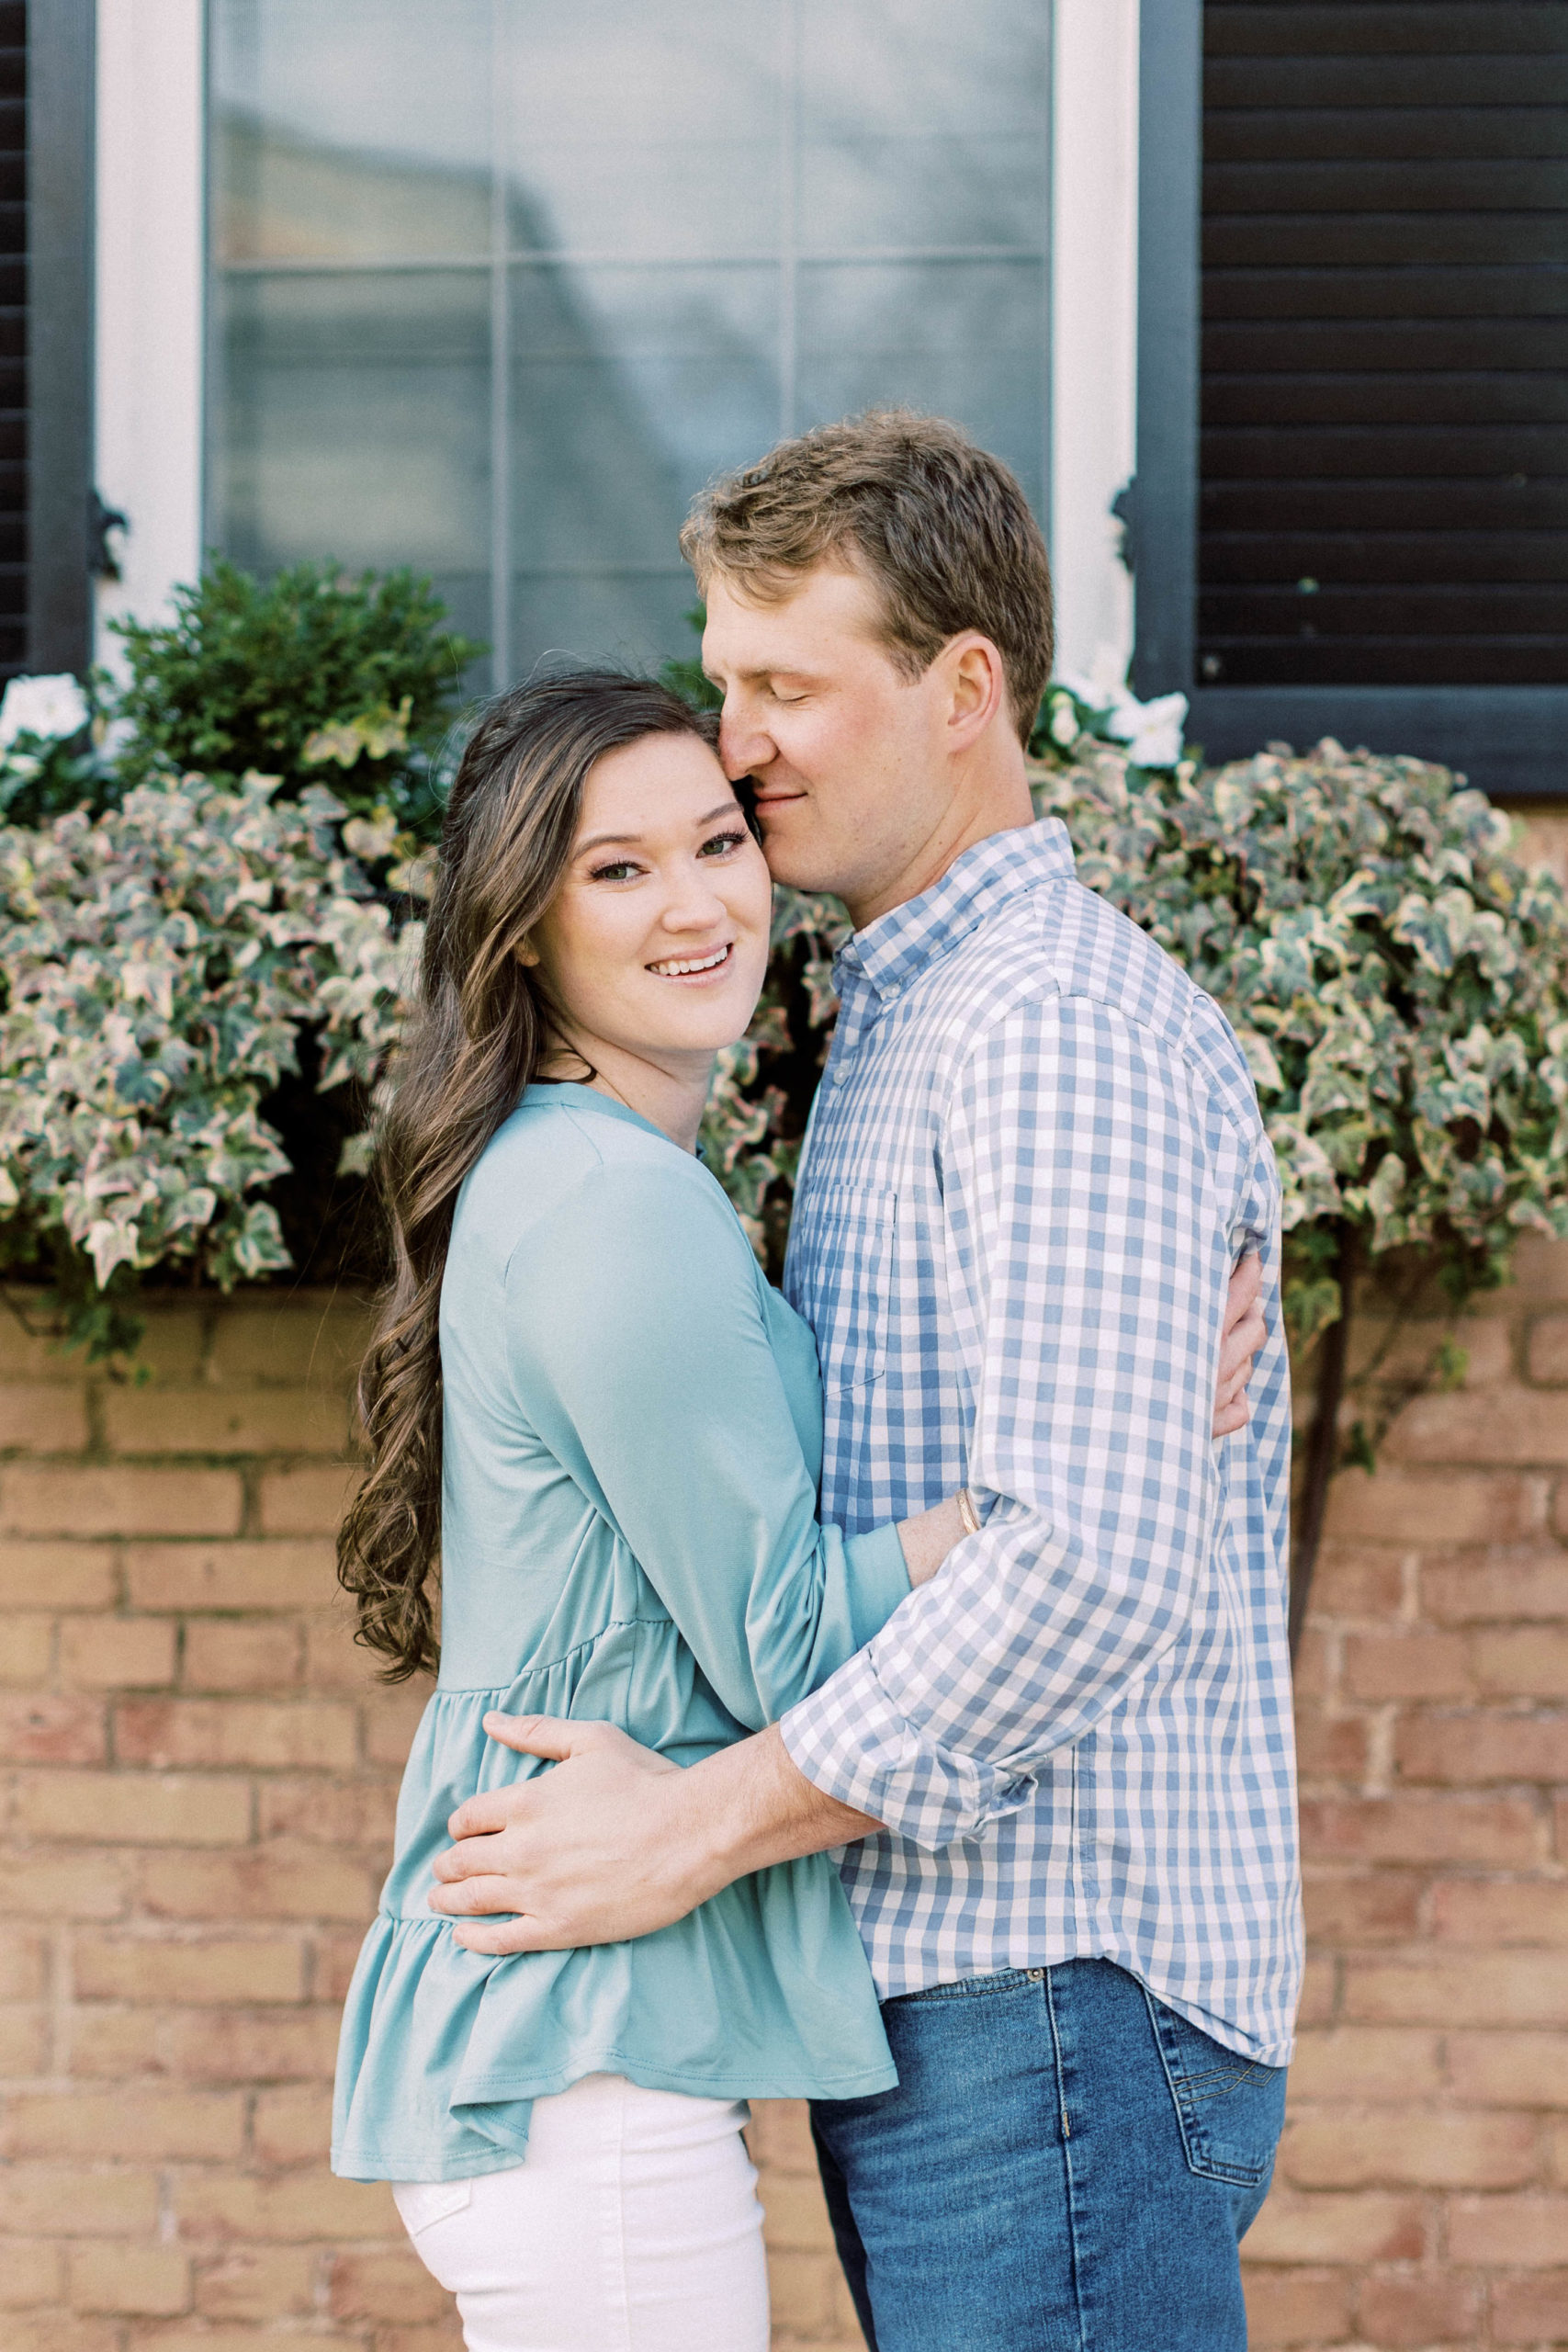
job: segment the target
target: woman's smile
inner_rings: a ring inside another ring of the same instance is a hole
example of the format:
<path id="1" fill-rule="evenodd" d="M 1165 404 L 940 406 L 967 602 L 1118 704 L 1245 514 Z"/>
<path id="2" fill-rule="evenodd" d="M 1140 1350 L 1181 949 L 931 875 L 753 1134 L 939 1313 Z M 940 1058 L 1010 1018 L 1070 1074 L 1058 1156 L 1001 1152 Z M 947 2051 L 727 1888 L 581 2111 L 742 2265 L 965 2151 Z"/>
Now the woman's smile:
<path id="1" fill-rule="evenodd" d="M 649 963 L 646 968 L 658 977 L 686 981 L 712 979 L 728 971 L 733 961 L 734 942 L 727 941 L 703 956 L 695 958 L 671 958 Z"/>

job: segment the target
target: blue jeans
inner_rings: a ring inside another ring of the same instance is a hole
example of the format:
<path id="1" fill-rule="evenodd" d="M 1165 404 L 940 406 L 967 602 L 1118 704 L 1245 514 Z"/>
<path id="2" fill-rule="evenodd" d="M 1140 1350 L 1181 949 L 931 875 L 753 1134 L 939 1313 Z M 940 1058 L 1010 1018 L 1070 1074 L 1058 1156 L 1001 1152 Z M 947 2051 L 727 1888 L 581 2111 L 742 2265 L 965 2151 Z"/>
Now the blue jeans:
<path id="1" fill-rule="evenodd" d="M 866 2098 L 813 2103 L 813 2128 L 839 2251 L 872 2352 L 1246 2352 L 1237 2245 L 1266 2195 L 1283 2116 L 1285 2073 L 1231 2052 L 1154 1998 L 1132 1976 L 1103 1960 L 1077 1960 L 1051 1969 L 1012 1970 L 931 1988 L 885 2003 L 883 2014 L 901 2080 L 897 2090 Z"/>

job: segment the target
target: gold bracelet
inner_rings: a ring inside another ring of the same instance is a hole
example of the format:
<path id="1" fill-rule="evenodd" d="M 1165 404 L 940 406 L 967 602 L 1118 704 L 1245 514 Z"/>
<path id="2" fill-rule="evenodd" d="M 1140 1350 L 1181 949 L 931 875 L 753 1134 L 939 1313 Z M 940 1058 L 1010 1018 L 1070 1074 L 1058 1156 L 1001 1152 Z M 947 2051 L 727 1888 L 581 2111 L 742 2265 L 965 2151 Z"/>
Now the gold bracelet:
<path id="1" fill-rule="evenodd" d="M 970 1536 L 977 1535 L 981 1531 L 981 1526 L 969 1488 L 965 1485 L 958 1490 L 956 1500 L 960 1517 L 966 1534 Z"/>

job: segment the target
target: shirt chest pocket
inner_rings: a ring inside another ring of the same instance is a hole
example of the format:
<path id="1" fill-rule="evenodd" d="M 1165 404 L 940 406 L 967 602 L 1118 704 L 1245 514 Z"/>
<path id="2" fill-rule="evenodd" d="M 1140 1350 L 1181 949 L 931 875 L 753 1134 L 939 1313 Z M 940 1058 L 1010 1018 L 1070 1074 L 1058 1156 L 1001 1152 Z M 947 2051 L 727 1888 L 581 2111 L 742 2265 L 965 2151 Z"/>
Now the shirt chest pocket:
<path id="1" fill-rule="evenodd" d="M 812 1192 L 800 1244 L 802 1307 L 815 1333 L 824 1389 L 833 1393 L 867 1387 L 884 1376 L 887 1354 L 897 1209 L 897 1193 L 888 1186 L 834 1182 Z"/>

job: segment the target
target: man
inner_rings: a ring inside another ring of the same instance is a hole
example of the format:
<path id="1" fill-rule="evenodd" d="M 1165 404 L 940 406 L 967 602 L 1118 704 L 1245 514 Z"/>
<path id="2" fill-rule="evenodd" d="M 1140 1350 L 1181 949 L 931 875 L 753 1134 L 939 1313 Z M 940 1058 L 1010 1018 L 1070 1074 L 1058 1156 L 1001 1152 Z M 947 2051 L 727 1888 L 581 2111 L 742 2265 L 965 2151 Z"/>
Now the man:
<path id="1" fill-rule="evenodd" d="M 744 1871 L 836 1846 L 877 1981 L 901 2084 L 880 2098 L 818 2105 L 813 2117 L 837 2239 L 868 2339 L 884 2352 L 1224 2351 L 1245 2345 L 1236 2250 L 1272 2167 L 1301 1963 L 1285 1620 L 1288 1387 L 1278 1306 L 1278 1184 L 1244 1058 L 1220 1012 L 1145 936 L 1075 883 L 1065 829 L 1033 822 L 1021 746 L 1049 667 L 1050 590 L 1043 545 L 1015 481 L 951 425 L 892 414 L 810 433 L 704 497 L 682 540 L 707 601 L 704 665 L 724 693 L 720 753 L 732 777 L 749 776 L 776 878 L 843 898 L 856 930 L 837 967 L 842 1004 L 798 1191 L 785 1287 L 817 1332 L 827 1403 L 822 1515 L 852 1532 L 965 1491 L 970 1535 L 864 1651 L 775 1727 L 681 1772 L 606 1726 L 490 1720 L 493 1733 L 559 1769 L 463 1805 L 432 1897 L 474 1950 L 497 1952 L 617 1939 L 663 1926 Z M 1251 1249 L 1262 1251 L 1271 1325 L 1246 1426 L 1210 1435 L 1228 1278 Z"/>

